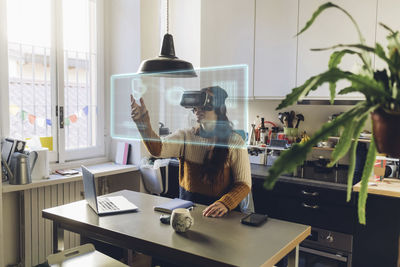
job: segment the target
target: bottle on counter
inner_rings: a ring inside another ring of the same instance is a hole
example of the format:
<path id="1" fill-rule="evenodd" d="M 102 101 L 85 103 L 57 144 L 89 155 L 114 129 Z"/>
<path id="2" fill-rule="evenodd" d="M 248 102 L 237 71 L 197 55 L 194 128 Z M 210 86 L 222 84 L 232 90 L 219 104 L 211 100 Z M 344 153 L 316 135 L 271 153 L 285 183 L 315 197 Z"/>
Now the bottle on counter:
<path id="1" fill-rule="evenodd" d="M 265 127 L 264 121 L 264 118 L 261 118 L 260 135 L 260 144 L 267 144 L 268 140 L 268 129 L 269 128 Z"/>
<path id="2" fill-rule="evenodd" d="M 249 141 L 249 145 L 256 145 L 256 132 L 255 128 L 256 124 L 254 123 L 252 124 L 251 125 L 251 131 Z"/>

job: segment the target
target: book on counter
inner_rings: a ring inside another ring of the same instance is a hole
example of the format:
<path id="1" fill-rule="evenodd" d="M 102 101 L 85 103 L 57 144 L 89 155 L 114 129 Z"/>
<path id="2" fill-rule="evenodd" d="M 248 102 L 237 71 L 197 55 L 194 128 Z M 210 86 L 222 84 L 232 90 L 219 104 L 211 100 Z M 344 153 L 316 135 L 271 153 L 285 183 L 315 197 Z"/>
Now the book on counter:
<path id="1" fill-rule="evenodd" d="M 157 211 L 168 213 L 172 213 L 173 210 L 177 208 L 188 208 L 194 206 L 194 204 L 192 201 L 184 200 L 177 198 L 172 199 L 172 200 L 154 207 L 154 210 Z"/>

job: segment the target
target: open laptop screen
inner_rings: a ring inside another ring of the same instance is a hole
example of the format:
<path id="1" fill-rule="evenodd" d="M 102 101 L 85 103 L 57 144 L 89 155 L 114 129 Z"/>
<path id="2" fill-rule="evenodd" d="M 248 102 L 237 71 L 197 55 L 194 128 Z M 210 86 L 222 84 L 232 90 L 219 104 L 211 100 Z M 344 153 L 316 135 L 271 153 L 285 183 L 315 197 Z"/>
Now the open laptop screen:
<path id="1" fill-rule="evenodd" d="M 97 212 L 98 210 L 97 203 L 97 199 L 95 185 L 94 174 L 88 170 L 85 166 L 81 165 L 82 171 L 84 188 L 84 192 L 85 198 L 90 206 Z"/>

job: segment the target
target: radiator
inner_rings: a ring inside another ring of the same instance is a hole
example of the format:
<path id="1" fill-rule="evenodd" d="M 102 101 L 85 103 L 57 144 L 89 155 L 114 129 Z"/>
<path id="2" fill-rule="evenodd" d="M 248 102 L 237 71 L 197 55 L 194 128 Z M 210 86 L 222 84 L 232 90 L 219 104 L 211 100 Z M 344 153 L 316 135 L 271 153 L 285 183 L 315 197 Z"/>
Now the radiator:
<path id="1" fill-rule="evenodd" d="M 41 210 L 48 208 L 53 207 L 83 199 L 83 186 L 81 181 L 73 182 L 42 187 L 26 190 L 21 195 L 21 202 L 20 219 L 21 223 L 20 240 L 20 255 L 23 266 L 30 267 L 45 262 L 48 255 L 52 254 L 52 224 L 50 220 L 42 219 Z M 80 245 L 80 235 L 68 231 L 64 231 L 64 249 L 66 249 Z"/>

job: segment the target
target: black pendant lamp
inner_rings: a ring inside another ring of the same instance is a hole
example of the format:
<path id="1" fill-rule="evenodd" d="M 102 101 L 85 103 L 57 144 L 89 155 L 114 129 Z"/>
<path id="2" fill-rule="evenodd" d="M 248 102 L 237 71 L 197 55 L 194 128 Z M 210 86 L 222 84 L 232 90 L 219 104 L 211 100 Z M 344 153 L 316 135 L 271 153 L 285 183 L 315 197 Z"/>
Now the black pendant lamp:
<path id="1" fill-rule="evenodd" d="M 142 62 L 139 68 L 138 73 L 149 74 L 154 74 L 161 77 L 174 77 L 178 78 L 191 77 L 197 77 L 192 64 L 189 62 L 179 59 L 175 56 L 175 52 L 173 40 L 173 36 L 168 33 L 169 29 L 169 16 L 168 11 L 169 1 L 167 0 L 167 32 L 164 36 L 160 55 L 156 58 L 146 60 Z"/>

